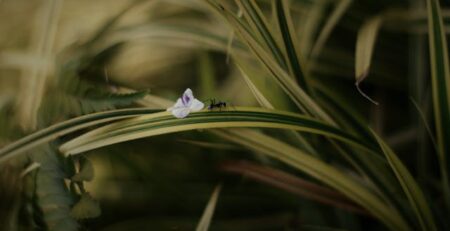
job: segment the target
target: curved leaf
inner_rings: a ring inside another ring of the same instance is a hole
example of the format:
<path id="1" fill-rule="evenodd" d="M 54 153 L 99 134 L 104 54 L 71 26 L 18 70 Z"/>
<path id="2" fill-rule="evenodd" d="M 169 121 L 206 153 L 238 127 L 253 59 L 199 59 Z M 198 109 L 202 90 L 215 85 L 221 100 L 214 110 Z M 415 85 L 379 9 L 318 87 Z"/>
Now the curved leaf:
<path id="1" fill-rule="evenodd" d="M 181 119 L 174 118 L 169 112 L 161 112 L 111 124 L 94 130 L 78 137 L 62 145 L 59 149 L 66 154 L 75 154 L 112 144 L 145 137 L 197 129 L 204 129 L 232 127 L 280 128 L 308 132 L 323 135 L 343 141 L 357 146 L 367 150 L 372 150 L 372 145 L 360 140 L 355 137 L 315 119 L 293 113 L 257 108 L 253 108 L 235 107 L 236 110 L 224 111 L 203 111 L 190 114 L 187 118 Z"/>
<path id="2" fill-rule="evenodd" d="M 432 214 L 424 195 L 419 186 L 411 174 L 394 152 L 390 148 L 376 133 L 372 131 L 384 153 L 388 161 L 403 189 L 416 215 L 423 230 L 437 230 L 433 218 Z"/>
<path id="3" fill-rule="evenodd" d="M 9 159 L 26 152 L 37 146 L 45 143 L 72 132 L 91 126 L 108 122 L 137 116 L 162 110 L 147 109 L 145 108 L 133 108 L 131 109 L 123 109 L 97 113 L 82 116 L 59 123 L 31 134 L 0 149 L 0 164 L 3 163 Z"/>
<path id="4" fill-rule="evenodd" d="M 377 102 L 373 100 L 360 89 L 359 85 L 368 75 L 372 57 L 374 47 L 378 32 L 381 26 L 384 18 L 380 16 L 376 16 L 365 23 L 363 27 L 359 30 L 358 35 L 356 47 L 355 62 L 355 76 L 356 80 L 355 84 L 358 90 L 362 95 L 373 103 L 378 104 Z"/>

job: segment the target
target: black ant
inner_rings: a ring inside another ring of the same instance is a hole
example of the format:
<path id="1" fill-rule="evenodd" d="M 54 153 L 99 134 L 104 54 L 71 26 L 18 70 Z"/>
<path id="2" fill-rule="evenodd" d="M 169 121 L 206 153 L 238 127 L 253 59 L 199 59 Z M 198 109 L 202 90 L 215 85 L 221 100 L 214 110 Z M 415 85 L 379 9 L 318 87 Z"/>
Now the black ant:
<path id="1" fill-rule="evenodd" d="M 215 99 L 211 99 L 210 102 L 209 106 L 206 108 L 209 110 L 213 110 L 215 108 L 219 108 L 220 111 L 222 108 L 226 108 L 227 107 L 227 103 L 222 101 L 218 101 L 217 104 Z"/>

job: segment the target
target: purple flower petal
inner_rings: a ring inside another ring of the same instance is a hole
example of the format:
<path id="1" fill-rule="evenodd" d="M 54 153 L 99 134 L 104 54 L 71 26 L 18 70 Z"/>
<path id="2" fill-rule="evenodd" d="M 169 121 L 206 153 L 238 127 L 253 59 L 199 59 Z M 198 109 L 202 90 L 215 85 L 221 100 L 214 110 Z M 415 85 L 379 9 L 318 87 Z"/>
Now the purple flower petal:
<path id="1" fill-rule="evenodd" d="M 194 97 L 193 96 L 192 90 L 188 88 L 183 94 L 183 96 L 181 97 L 183 105 L 185 106 L 189 106 L 191 102 Z"/>

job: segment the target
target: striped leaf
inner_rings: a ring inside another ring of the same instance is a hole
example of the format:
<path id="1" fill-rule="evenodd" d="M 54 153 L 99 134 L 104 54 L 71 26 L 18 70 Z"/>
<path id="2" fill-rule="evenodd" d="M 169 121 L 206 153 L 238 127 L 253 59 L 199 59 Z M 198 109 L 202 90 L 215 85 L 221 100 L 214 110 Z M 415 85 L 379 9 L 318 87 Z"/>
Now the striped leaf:
<path id="1" fill-rule="evenodd" d="M 301 59 L 299 51 L 297 46 L 299 40 L 296 35 L 296 32 L 294 28 L 294 24 L 290 15 L 289 9 L 287 5 L 285 0 L 275 1 L 275 10 L 277 18 L 278 25 L 280 29 L 283 40 L 284 47 L 287 54 L 287 59 L 289 63 L 290 70 L 293 76 L 295 76 L 299 84 L 306 92 L 311 92 L 307 82 L 302 70 Z"/>
<path id="2" fill-rule="evenodd" d="M 236 107 L 229 111 L 203 111 L 190 114 L 187 118 L 181 119 L 176 118 L 168 112 L 163 112 L 155 113 L 120 122 L 113 123 L 84 134 L 62 145 L 59 149 L 66 154 L 76 154 L 116 143 L 152 136 L 177 132 L 199 129 L 224 128 L 227 127 L 246 127 L 287 129 L 307 132 L 322 135 L 342 141 L 370 151 L 373 150 L 373 146 L 355 137 L 315 119 L 305 116 L 287 112 L 257 108 Z"/>
<path id="3" fill-rule="evenodd" d="M 235 15 L 219 4 L 212 0 L 206 0 L 210 5 L 212 7 L 222 15 L 233 28 L 244 44 L 246 44 L 252 52 L 273 77 L 280 86 L 298 107 L 307 114 L 323 120 L 331 124 L 335 124 L 329 115 L 328 116 L 307 93 L 300 87 L 296 83 L 289 75 L 274 59 L 270 54 L 266 52 L 264 48 L 259 45 L 258 41 L 249 30 L 247 26 L 242 23 Z"/>
<path id="4" fill-rule="evenodd" d="M 258 6 L 254 0 L 236 0 L 237 3 L 242 11 L 244 16 L 247 20 L 249 24 L 254 32 L 254 34 L 258 34 L 264 42 L 264 45 L 268 47 L 271 53 L 280 66 L 286 69 L 286 64 L 284 59 L 280 48 L 276 40 L 272 35 L 274 34 L 269 27 L 269 25 L 265 17 Z"/>
<path id="5" fill-rule="evenodd" d="M 59 123 L 38 131 L 22 138 L 0 149 L 0 164 L 14 157 L 16 157 L 42 144 L 46 143 L 69 133 L 95 125 L 136 116 L 154 112 L 159 110 L 140 108 L 135 108 L 133 109 L 123 109 L 97 113 L 82 116 Z"/>

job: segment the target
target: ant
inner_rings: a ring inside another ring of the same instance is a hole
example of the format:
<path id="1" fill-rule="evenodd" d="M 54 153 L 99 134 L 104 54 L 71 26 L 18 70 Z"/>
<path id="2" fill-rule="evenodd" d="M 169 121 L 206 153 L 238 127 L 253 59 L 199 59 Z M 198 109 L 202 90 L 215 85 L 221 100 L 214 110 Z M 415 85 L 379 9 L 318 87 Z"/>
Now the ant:
<path id="1" fill-rule="evenodd" d="M 215 99 L 210 99 L 210 105 L 206 108 L 209 110 L 213 110 L 215 108 L 219 108 L 220 111 L 222 108 L 226 108 L 227 107 L 227 103 L 222 101 L 218 101 L 217 104 Z"/>

